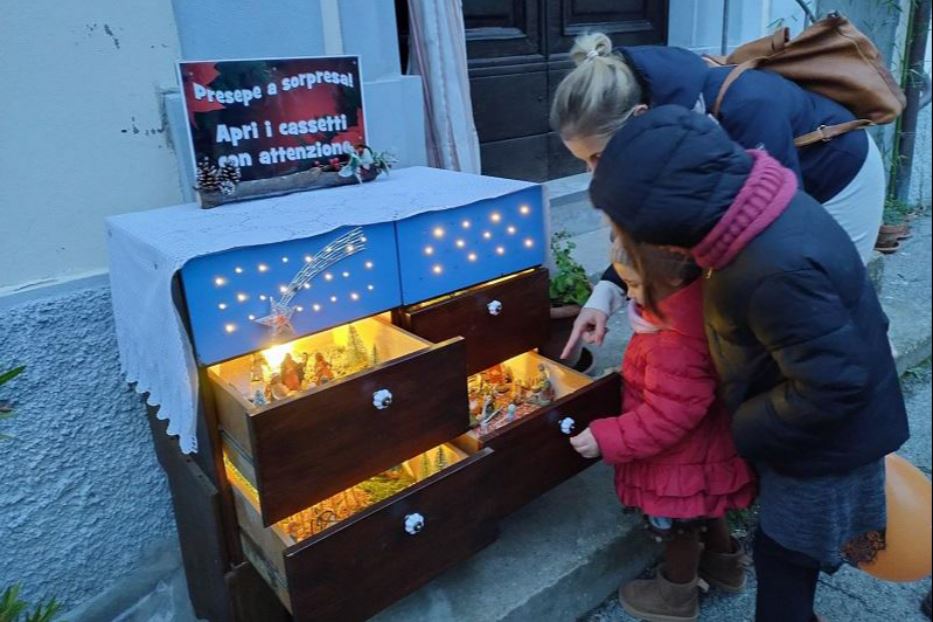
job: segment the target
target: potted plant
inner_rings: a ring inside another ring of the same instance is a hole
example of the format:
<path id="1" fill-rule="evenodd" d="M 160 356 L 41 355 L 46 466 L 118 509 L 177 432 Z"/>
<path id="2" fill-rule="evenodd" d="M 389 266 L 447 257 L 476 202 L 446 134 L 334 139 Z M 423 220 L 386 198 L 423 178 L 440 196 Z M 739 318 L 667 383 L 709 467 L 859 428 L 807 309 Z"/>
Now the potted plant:
<path id="1" fill-rule="evenodd" d="M 553 268 L 551 272 L 549 289 L 551 328 L 549 341 L 539 349 L 542 355 L 555 359 L 559 358 L 572 331 L 574 322 L 592 291 L 592 286 L 582 265 L 573 258 L 572 252 L 576 246 L 570 239 L 570 234 L 564 231 L 553 234 L 551 248 Z M 593 365 L 593 355 L 579 341 L 564 363 L 580 371 L 586 371 Z"/>
<path id="2" fill-rule="evenodd" d="M 910 229 L 905 217 L 909 214 L 909 209 L 904 203 L 893 198 L 888 198 L 885 203 L 883 218 L 883 223 L 880 227 L 874 250 L 887 254 L 893 253 L 899 248 L 900 242 L 910 236 Z"/>
<path id="3" fill-rule="evenodd" d="M 8 382 L 23 372 L 25 368 L 24 366 L 20 366 L 1 373 L 0 374 L 0 386 Z M 4 401 L 0 400 L 0 420 L 8 418 L 12 416 L 12 405 Z M 0 440 L 7 440 L 10 438 L 0 433 Z M 4 621 L 2 617 L 0 617 L 0 621 Z"/>
<path id="4" fill-rule="evenodd" d="M 57 618 L 62 606 L 53 598 L 47 602 L 43 601 L 33 606 L 20 598 L 20 587 L 17 583 L 6 588 L 0 596 L 0 622 L 50 622 Z"/>

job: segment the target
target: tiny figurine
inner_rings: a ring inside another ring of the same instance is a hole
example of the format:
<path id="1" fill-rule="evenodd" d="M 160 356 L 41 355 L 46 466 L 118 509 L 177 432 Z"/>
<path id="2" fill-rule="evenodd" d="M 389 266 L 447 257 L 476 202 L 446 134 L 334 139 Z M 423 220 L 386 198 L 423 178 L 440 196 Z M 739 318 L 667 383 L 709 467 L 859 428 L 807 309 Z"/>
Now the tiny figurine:
<path id="1" fill-rule="evenodd" d="M 315 360 L 314 371 L 315 383 L 319 385 L 332 381 L 334 378 L 334 373 L 332 367 L 320 352 L 315 353 Z"/>
<path id="2" fill-rule="evenodd" d="M 280 375 L 283 383 L 290 391 L 297 391 L 301 389 L 301 376 L 299 373 L 299 366 L 290 353 L 286 353 L 280 367 Z"/>
<path id="3" fill-rule="evenodd" d="M 304 384 L 309 356 L 307 352 L 301 352 L 298 357 L 297 366 L 298 364 L 298 370 L 297 370 L 300 382 Z"/>
<path id="4" fill-rule="evenodd" d="M 377 346 L 374 344 L 371 351 L 371 365 L 374 366 L 378 365 L 380 362 L 379 354 L 378 353 Z"/>
<path id="5" fill-rule="evenodd" d="M 252 401 L 255 406 L 264 406 L 268 403 L 265 397 L 264 393 L 262 389 L 256 389 L 253 396 Z"/>
<path id="6" fill-rule="evenodd" d="M 250 382 L 264 382 L 264 368 L 268 366 L 264 356 L 261 353 L 257 352 L 251 356 L 250 365 Z"/>
<path id="7" fill-rule="evenodd" d="M 505 375 L 501 364 L 497 364 L 485 371 L 486 381 L 494 387 L 497 387 L 504 383 Z"/>
<path id="8" fill-rule="evenodd" d="M 274 372 L 269 381 L 269 386 L 273 400 L 280 400 L 289 396 L 289 389 L 282 381 L 281 375 Z"/>
<path id="9" fill-rule="evenodd" d="M 507 410 L 507 416 L 506 418 L 507 422 L 511 422 L 515 421 L 516 417 L 517 405 L 513 402 L 508 405 Z"/>
<path id="10" fill-rule="evenodd" d="M 485 398 L 481 415 L 481 420 L 487 420 L 494 416 L 495 412 L 495 404 L 493 400 L 491 395 L 487 395 Z"/>
<path id="11" fill-rule="evenodd" d="M 478 398 L 474 398 L 469 401 L 469 407 L 470 425 L 473 426 L 477 425 L 480 416 L 482 411 L 480 402 Z"/>
<path id="12" fill-rule="evenodd" d="M 533 396 L 536 402 L 541 405 L 547 405 L 554 401 L 555 393 L 551 379 L 547 368 L 543 363 L 539 363 L 538 368 L 539 374 L 535 380 L 532 390 L 534 394 Z"/>

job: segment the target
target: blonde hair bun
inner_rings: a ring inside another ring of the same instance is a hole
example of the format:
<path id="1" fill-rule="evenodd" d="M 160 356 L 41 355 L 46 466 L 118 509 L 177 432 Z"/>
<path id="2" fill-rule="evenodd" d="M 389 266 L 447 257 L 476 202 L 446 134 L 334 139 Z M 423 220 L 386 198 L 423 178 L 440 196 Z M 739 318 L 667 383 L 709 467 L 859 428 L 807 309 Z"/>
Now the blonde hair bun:
<path id="1" fill-rule="evenodd" d="M 594 58 L 611 56 L 613 49 L 611 40 L 605 33 L 591 33 L 577 37 L 570 52 L 570 59 L 577 65 Z"/>
<path id="2" fill-rule="evenodd" d="M 602 33 L 592 33 L 577 37 L 569 56 L 577 65 L 562 80 L 555 92 L 550 114 L 550 125 L 564 139 L 595 136 L 608 138 L 618 130 L 632 114 L 634 107 L 642 102 L 642 89 L 633 72 L 622 56 L 613 52 L 612 43 L 609 37 Z"/>

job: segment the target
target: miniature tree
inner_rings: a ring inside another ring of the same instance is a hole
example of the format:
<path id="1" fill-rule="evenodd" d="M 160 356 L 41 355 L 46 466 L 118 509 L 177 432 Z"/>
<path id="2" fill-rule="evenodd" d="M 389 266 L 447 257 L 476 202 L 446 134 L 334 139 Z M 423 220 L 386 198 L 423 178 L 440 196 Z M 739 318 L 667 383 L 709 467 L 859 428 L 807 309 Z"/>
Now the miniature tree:
<path id="1" fill-rule="evenodd" d="M 446 468 L 448 464 L 444 450 L 443 446 L 437 448 L 436 458 L 435 465 L 438 472 Z"/>
<path id="2" fill-rule="evenodd" d="M 421 466 L 421 478 L 425 479 L 431 475 L 432 475 L 432 471 L 430 462 L 428 452 L 422 453 Z"/>
<path id="3" fill-rule="evenodd" d="M 357 370 L 366 366 L 368 357 L 366 348 L 355 325 L 351 324 L 349 327 L 349 337 L 346 358 L 347 366 L 352 370 Z"/>

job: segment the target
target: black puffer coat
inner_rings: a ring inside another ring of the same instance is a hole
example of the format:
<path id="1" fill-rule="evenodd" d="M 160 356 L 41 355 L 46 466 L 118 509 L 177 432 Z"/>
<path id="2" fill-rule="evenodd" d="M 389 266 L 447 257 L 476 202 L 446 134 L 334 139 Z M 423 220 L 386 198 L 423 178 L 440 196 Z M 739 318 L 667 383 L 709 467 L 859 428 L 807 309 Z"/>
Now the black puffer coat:
<path id="1" fill-rule="evenodd" d="M 888 322 L 852 242 L 831 216 L 813 199 L 797 189 L 793 174 L 763 152 L 747 152 L 732 142 L 714 122 L 680 107 L 659 107 L 630 122 L 608 143 L 589 187 L 594 205 L 606 212 L 617 225 L 641 242 L 691 248 L 699 263 L 710 269 L 704 285 L 704 312 L 710 349 L 720 375 L 722 397 L 733 415 L 733 434 L 741 455 L 790 475 L 809 476 L 844 472 L 876 460 L 897 449 L 908 437 L 906 412 L 887 336 Z"/>

